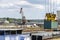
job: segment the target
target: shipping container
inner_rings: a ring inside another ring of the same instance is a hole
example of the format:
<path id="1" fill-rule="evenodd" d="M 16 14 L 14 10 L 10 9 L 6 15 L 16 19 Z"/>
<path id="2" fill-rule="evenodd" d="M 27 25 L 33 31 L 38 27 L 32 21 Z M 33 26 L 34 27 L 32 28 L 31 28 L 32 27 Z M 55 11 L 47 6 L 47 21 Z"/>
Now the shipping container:
<path id="1" fill-rule="evenodd" d="M 51 21 L 45 20 L 44 21 L 44 29 L 51 29 Z"/>
<path id="2" fill-rule="evenodd" d="M 58 22 L 56 21 L 52 21 L 44 20 L 44 29 L 57 29 L 58 25 Z"/>
<path id="3" fill-rule="evenodd" d="M 58 22 L 56 21 L 52 21 L 51 24 L 51 28 L 53 29 L 57 29 L 58 25 Z"/>

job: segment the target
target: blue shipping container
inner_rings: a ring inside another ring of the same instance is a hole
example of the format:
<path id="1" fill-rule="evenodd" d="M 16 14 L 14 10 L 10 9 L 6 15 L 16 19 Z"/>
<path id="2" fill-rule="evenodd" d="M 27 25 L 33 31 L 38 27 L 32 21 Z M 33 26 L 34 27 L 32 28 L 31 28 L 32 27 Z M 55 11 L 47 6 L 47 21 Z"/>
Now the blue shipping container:
<path id="1" fill-rule="evenodd" d="M 44 29 L 51 29 L 51 21 L 44 20 Z"/>

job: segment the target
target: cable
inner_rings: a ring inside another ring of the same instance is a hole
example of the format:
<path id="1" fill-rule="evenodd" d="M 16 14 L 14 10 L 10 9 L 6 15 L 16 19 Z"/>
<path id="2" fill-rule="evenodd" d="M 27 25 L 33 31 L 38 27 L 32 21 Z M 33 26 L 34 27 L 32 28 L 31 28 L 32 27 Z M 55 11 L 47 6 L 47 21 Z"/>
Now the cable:
<path id="1" fill-rule="evenodd" d="M 45 12 L 47 12 L 46 6 L 47 8 L 46 4 L 46 0 L 45 1 Z"/>

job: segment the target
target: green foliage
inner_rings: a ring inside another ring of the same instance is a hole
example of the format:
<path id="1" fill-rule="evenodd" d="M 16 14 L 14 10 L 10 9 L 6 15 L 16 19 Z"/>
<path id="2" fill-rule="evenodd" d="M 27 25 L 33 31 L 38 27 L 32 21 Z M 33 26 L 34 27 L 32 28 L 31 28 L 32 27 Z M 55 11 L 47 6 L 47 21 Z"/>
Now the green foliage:
<path id="1" fill-rule="evenodd" d="M 20 22 L 21 22 L 21 19 L 12 18 L 6 17 L 8 18 L 3 17 L 5 18 L 0 18 L 1 21 L 1 19 L 9 21 L 10 23 L 15 21 Z"/>

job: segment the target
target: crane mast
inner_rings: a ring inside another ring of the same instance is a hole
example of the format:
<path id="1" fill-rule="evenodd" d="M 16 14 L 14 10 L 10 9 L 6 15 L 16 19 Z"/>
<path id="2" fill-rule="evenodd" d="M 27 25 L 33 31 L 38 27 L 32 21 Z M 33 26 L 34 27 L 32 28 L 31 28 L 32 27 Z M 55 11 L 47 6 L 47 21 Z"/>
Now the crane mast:
<path id="1" fill-rule="evenodd" d="M 22 17 L 22 24 L 24 25 L 26 23 L 26 19 L 23 13 L 23 8 L 21 8 L 20 11 L 20 13 Z"/>

